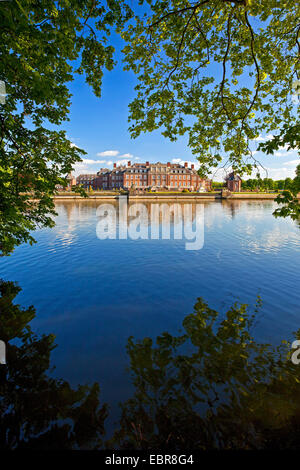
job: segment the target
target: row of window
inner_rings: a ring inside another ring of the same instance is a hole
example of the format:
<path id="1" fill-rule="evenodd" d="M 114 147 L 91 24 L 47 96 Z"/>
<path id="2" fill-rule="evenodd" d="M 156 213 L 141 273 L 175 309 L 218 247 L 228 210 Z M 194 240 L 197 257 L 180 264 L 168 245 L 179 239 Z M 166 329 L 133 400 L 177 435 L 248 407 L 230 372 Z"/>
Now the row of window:
<path id="1" fill-rule="evenodd" d="M 189 183 L 185 182 L 177 182 L 174 184 L 173 182 L 170 186 L 175 188 L 182 187 L 191 187 L 191 185 Z M 134 181 L 136 182 L 129 181 L 131 182 L 127 182 L 126 186 L 130 186 L 132 184 L 136 186 L 149 186 L 145 183 L 147 182 L 139 181 Z M 160 183 L 160 182 L 156 184 L 157 183 L 153 182 L 153 185 L 158 186 L 166 186 L 166 183 L 164 182 Z"/>
<path id="2" fill-rule="evenodd" d="M 190 176 L 188 175 L 181 175 L 174 177 L 175 176 L 170 176 L 170 180 L 172 181 L 176 181 L 176 179 L 182 180 L 188 180 L 193 179 L 191 180 L 196 181 L 197 177 L 194 177 L 190 178 Z M 126 176 L 126 180 L 134 180 L 134 178 L 137 179 L 143 179 L 141 178 L 147 179 L 147 175 L 137 175 L 133 176 Z M 161 179 L 166 180 L 166 175 L 159 175 L 153 176 L 152 174 L 152 180 L 154 181 L 159 180 Z M 115 177 L 111 178 L 114 179 L 114 178 Z"/>

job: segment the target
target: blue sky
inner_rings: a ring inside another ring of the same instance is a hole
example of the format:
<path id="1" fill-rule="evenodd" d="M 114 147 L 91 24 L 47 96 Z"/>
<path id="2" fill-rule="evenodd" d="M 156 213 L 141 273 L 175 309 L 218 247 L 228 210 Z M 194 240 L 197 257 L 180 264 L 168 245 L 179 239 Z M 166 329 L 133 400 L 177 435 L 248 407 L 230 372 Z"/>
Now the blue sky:
<path id="1" fill-rule="evenodd" d="M 75 76 L 75 80 L 70 85 L 70 90 L 73 95 L 69 121 L 63 124 L 69 138 L 74 144 L 84 149 L 87 153 L 82 162 L 76 165 L 73 172 L 76 176 L 81 173 L 94 173 L 102 167 L 112 168 L 114 162 L 136 161 L 165 162 L 182 162 L 186 161 L 196 163 L 195 157 L 188 148 L 188 136 L 181 137 L 175 142 L 171 142 L 161 135 L 159 131 L 145 134 L 133 140 L 128 131 L 128 105 L 135 96 L 134 88 L 136 81 L 133 73 L 123 71 L 120 52 L 122 44 L 120 39 L 113 38 L 113 42 L 117 50 L 116 56 L 118 63 L 111 73 L 105 70 L 104 74 L 101 98 L 96 98 L 91 88 L 85 82 L 83 76 Z M 271 157 L 258 153 L 254 156 L 267 168 L 269 177 L 276 179 L 295 176 L 295 169 L 299 158 L 296 152 L 288 152 L 284 148 Z M 221 181 L 224 176 L 224 171 L 219 171 L 213 179 Z M 264 172 L 260 172 L 262 177 L 266 176 Z M 252 148 L 256 147 L 255 141 Z"/>

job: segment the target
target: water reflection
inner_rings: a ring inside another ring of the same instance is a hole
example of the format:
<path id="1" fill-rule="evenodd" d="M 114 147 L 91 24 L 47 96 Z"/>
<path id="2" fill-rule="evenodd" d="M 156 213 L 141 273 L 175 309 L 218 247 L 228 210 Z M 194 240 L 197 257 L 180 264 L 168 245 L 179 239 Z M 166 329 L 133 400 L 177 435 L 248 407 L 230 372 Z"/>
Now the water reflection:
<path id="1" fill-rule="evenodd" d="M 260 297 L 253 311 L 247 305 L 235 304 L 223 315 L 210 308 L 202 298 L 198 298 L 193 313 L 183 319 L 184 333 L 175 336 L 165 332 L 154 341 L 150 337 L 139 341 L 129 340 L 127 350 L 130 357 L 131 372 L 136 393 L 122 407 L 123 412 L 119 427 L 112 441 L 122 448 L 170 449 L 179 451 L 197 449 L 205 450 L 220 449 L 267 449 L 298 448 L 300 443 L 300 405 L 298 397 L 300 390 L 300 379 L 299 358 L 295 365 L 291 359 L 290 345 L 284 342 L 277 348 L 256 342 L 252 333 L 261 305 Z M 296 335 L 300 337 L 300 329 Z"/>
<path id="2" fill-rule="evenodd" d="M 68 382 L 62 379 L 54 379 L 51 374 L 50 363 L 50 355 L 55 346 L 53 335 L 36 335 L 32 330 L 29 324 L 36 314 L 33 306 L 25 309 L 14 303 L 14 299 L 21 290 L 15 283 L 0 281 L 0 337 L 6 344 L 6 359 L 7 365 L 0 365 L 1 376 L 0 381 L 0 449 L 60 449 L 101 447 L 104 430 L 104 421 L 107 415 L 107 407 L 100 404 L 99 385 L 83 386 L 72 388 Z"/>
<path id="3" fill-rule="evenodd" d="M 103 203 L 97 207 L 96 214 L 99 219 L 96 228 L 97 237 L 101 240 L 112 239 L 150 240 L 170 240 L 172 237 L 175 240 L 190 240 L 184 244 L 186 250 L 198 250 L 203 247 L 204 237 L 204 212 L 202 204 L 179 203 L 175 202 L 171 204 L 161 203 L 136 203 L 128 204 L 126 196 L 119 199 L 119 205 Z"/>
<path id="4" fill-rule="evenodd" d="M 1 366 L 0 399 L 0 449 L 60 449 L 73 448 L 158 449 L 187 450 L 299 448 L 300 403 L 298 398 L 300 389 L 300 366 L 292 361 L 290 345 L 283 342 L 278 348 L 256 342 L 252 331 L 261 306 L 259 297 L 253 311 L 248 305 L 234 304 L 224 315 L 212 309 L 201 297 L 196 300 L 193 313 L 184 317 L 183 332 L 173 335 L 166 331 L 154 340 L 147 337 L 139 341 L 130 338 L 127 347 L 130 363 L 130 373 L 134 386 L 134 392 L 129 400 L 123 401 L 121 418 L 112 437 L 104 442 L 104 424 L 108 414 L 106 405 L 100 405 L 99 385 L 72 387 L 63 379 L 54 379 L 49 365 L 54 343 L 53 335 L 36 335 L 28 325 L 36 314 L 33 306 L 25 309 L 14 303 L 20 289 L 13 282 L 0 282 L 0 336 L 7 345 L 7 366 Z M 299 359 L 300 351 L 292 356 Z M 295 337 L 300 338 L 300 329 Z"/>
<path id="5" fill-rule="evenodd" d="M 273 218 L 274 205 L 270 201 L 204 202 L 204 244 L 201 250 L 189 251 L 185 249 L 185 241 L 176 239 L 110 239 L 100 240 L 96 235 L 98 201 L 57 202 L 57 226 L 53 229 L 44 229 L 36 232 L 37 244 L 33 246 L 21 245 L 12 256 L 1 260 L 0 277 L 17 280 L 23 288 L 17 298 L 18 303 L 27 307 L 33 303 L 39 314 L 30 322 L 33 332 L 54 333 L 59 346 L 50 353 L 56 368 L 54 372 L 45 372 L 46 377 L 61 377 L 74 390 L 78 383 L 101 383 L 101 400 L 111 405 L 105 426 L 109 436 L 120 416 L 118 405 L 133 396 L 134 391 L 126 371 L 128 360 L 125 348 L 129 337 L 142 338 L 146 337 L 157 338 L 164 330 L 175 336 L 185 314 L 191 311 L 196 296 L 202 296 L 212 308 L 222 312 L 237 299 L 252 304 L 259 291 L 264 300 L 260 321 L 255 330 L 256 340 L 277 344 L 299 327 L 299 229 L 294 221 Z M 131 445 L 129 437 L 122 445 Z M 171 227 L 174 218 L 171 210 Z M 29 405 L 26 412 L 30 416 Z"/>
<path id="6" fill-rule="evenodd" d="M 257 216 L 261 217 L 262 209 L 266 210 L 270 210 L 270 214 L 274 204 L 272 201 L 261 201 L 257 200 L 257 201 L 253 200 L 249 201 L 237 200 L 222 200 L 222 206 L 227 213 L 229 214 L 231 219 L 233 219 L 239 214 L 241 210 L 247 213 L 249 217 Z"/>
<path id="7" fill-rule="evenodd" d="M 247 246 L 247 249 L 254 253 L 259 253 L 265 251 L 273 252 L 277 252 L 284 246 L 290 246 L 290 247 L 294 245 L 296 249 L 300 247 L 300 243 L 299 236 L 296 234 L 281 230 L 277 228 L 273 230 L 264 230 L 262 234 L 256 233 L 255 228 L 250 226 L 247 229 L 242 231 L 243 237 L 243 242 L 244 246 Z"/>
<path id="8" fill-rule="evenodd" d="M 300 225 L 289 220 L 277 220 L 277 225 L 274 232 L 273 226 L 270 230 L 261 230 L 275 221 L 272 213 L 274 206 L 274 201 L 246 201 L 192 202 L 128 202 L 126 198 L 121 203 L 116 200 L 110 200 L 103 203 L 97 200 L 83 201 L 63 201 L 56 204 L 59 220 L 63 220 L 67 223 L 58 223 L 55 229 L 57 242 L 65 247 L 70 244 L 78 244 L 79 231 L 93 230 L 101 240 L 110 239 L 124 239 L 128 238 L 133 240 L 162 239 L 182 239 L 193 236 L 204 227 L 228 231 L 227 224 L 239 216 L 238 226 L 235 230 L 242 236 L 237 240 L 243 246 L 247 246 L 253 252 L 278 249 L 288 242 L 300 246 L 299 234 L 291 231 L 291 225 Z M 189 223 L 190 228 L 185 227 L 186 218 Z"/>

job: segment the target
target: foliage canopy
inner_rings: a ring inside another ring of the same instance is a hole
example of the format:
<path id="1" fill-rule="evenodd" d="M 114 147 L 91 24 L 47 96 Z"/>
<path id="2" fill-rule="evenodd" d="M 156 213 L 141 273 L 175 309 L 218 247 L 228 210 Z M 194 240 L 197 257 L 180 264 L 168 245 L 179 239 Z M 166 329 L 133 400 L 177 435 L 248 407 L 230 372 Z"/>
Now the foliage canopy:
<path id="1" fill-rule="evenodd" d="M 134 138 L 142 133 L 161 128 L 163 135 L 174 141 L 178 136 L 187 134 L 190 148 L 201 163 L 200 173 L 204 175 L 219 164 L 224 157 L 229 160 L 225 164 L 242 173 L 251 173 L 252 169 L 259 166 L 251 150 L 251 141 L 257 137 L 269 133 L 277 135 L 273 146 L 287 144 L 289 148 L 299 148 L 299 122 L 296 115 L 297 105 L 293 96 L 293 85 L 299 77 L 299 13 L 299 3 L 292 0 L 202 0 L 198 1 L 182 0 L 141 0 L 140 4 L 147 4 L 147 12 L 143 15 L 137 15 L 134 23 L 122 34 L 127 43 L 124 50 L 127 70 L 133 70 L 138 77 L 137 94 L 130 106 L 131 134 Z M 272 153 L 273 140 L 268 148 Z"/>
<path id="2" fill-rule="evenodd" d="M 130 14 L 130 10 L 115 0 L 109 0 L 105 3 L 98 0 L 59 0 L 55 2 L 49 0 L 0 1 L 1 40 L 0 45 L 0 80 L 5 83 L 6 97 L 0 104 L 0 253 L 9 254 L 15 246 L 25 242 L 35 242 L 30 232 L 38 226 L 50 226 L 54 224 L 50 216 L 55 214 L 52 197 L 57 184 L 67 185 L 65 177 L 85 152 L 72 145 L 65 133 L 59 126 L 67 119 L 72 98 L 67 85 L 72 79 L 75 73 L 85 75 L 85 80 L 92 88 L 96 96 L 100 96 L 103 68 L 110 70 L 114 67 L 113 53 L 114 49 L 108 42 L 111 26 L 120 27 Z"/>

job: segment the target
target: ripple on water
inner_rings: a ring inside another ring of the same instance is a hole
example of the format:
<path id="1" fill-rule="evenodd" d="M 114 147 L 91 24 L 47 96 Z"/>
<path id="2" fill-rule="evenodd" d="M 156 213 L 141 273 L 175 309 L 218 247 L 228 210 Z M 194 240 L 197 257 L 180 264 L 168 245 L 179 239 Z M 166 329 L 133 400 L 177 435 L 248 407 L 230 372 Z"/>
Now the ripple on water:
<path id="1" fill-rule="evenodd" d="M 59 346 L 54 354 L 57 374 L 75 382 L 99 380 L 104 388 L 104 394 L 109 395 L 112 382 L 111 370 L 122 378 L 126 359 L 124 348 L 129 335 L 141 338 L 147 335 L 154 336 L 164 331 L 177 331 L 185 315 L 192 312 L 197 297 L 201 296 L 213 307 L 225 311 L 235 300 L 253 304 L 258 293 L 262 296 L 263 304 L 257 327 L 259 337 L 275 343 L 300 327 L 299 292 L 300 241 L 299 228 L 293 221 L 275 219 L 272 215 L 275 205 L 269 202 L 209 203 L 205 205 L 204 220 L 204 247 L 197 251 L 186 251 L 185 240 L 99 240 L 96 235 L 96 210 L 98 203 L 83 202 L 58 203 L 57 227 L 36 232 L 37 244 L 31 247 L 25 245 L 18 247 L 12 256 L 1 260 L 0 277 L 18 281 L 23 290 L 17 301 L 25 305 L 33 304 L 37 309 L 37 317 L 32 324 L 42 332 L 54 332 Z M 128 385 L 123 382 L 118 385 L 121 390 Z M 115 391 L 116 398 L 124 398 Z"/>

